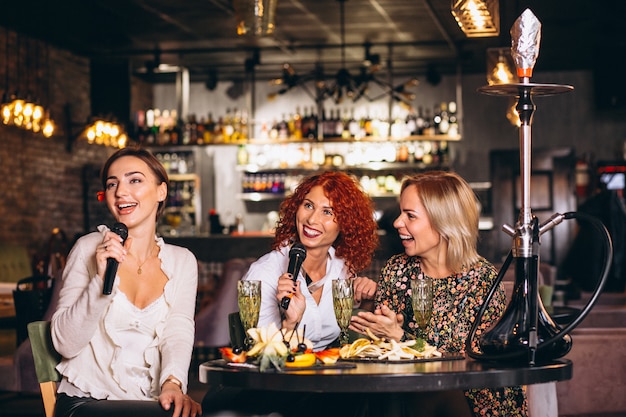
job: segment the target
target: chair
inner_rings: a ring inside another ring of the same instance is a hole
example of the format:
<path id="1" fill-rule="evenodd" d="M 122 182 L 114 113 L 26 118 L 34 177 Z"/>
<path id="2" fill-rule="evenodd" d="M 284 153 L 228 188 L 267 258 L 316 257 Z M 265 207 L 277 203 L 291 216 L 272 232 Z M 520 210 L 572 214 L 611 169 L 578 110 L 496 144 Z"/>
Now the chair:
<path id="1" fill-rule="evenodd" d="M 45 275 L 34 275 L 29 277 L 19 280 L 13 293 L 14 304 L 16 315 L 16 341 L 18 347 L 27 337 L 27 324 L 34 321 L 43 320 L 51 301 L 54 289 L 53 288 L 55 281 L 52 277 Z"/>
<path id="2" fill-rule="evenodd" d="M 35 321 L 28 324 L 27 328 L 32 350 L 37 378 L 40 385 L 42 398 L 46 417 L 53 417 L 56 401 L 56 383 L 60 381 L 61 377 L 60 373 L 56 370 L 56 366 L 60 361 L 61 357 L 55 350 L 52 343 L 50 325 L 50 321 Z"/>
<path id="3" fill-rule="evenodd" d="M 221 347 L 230 345 L 230 333 L 228 316 L 231 312 L 238 311 L 237 294 L 237 282 L 246 274 L 253 259 L 234 258 L 225 262 L 220 284 L 213 302 L 205 307 L 196 315 L 195 320 L 196 327 L 195 332 L 195 345 L 209 347 Z"/>

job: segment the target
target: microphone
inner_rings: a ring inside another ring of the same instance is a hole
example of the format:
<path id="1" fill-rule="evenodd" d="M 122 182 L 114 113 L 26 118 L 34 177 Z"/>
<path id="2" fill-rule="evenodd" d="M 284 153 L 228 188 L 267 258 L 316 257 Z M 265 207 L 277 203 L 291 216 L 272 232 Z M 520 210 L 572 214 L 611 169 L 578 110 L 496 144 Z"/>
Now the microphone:
<path id="1" fill-rule="evenodd" d="M 288 266 L 287 272 L 292 274 L 293 280 L 295 283 L 298 275 L 303 262 L 306 257 L 306 249 L 302 243 L 295 243 L 290 250 L 289 254 L 290 258 Z M 284 310 L 288 309 L 292 294 L 289 295 L 282 298 L 280 305 Z"/>
<path id="2" fill-rule="evenodd" d="M 116 275 L 119 264 L 117 260 L 113 258 L 108 258 L 105 273 L 103 291 L 103 295 L 111 295 L 112 289 Z M 128 236 L 128 229 L 126 225 L 118 222 L 113 225 L 111 230 L 122 238 L 122 246 Z"/>

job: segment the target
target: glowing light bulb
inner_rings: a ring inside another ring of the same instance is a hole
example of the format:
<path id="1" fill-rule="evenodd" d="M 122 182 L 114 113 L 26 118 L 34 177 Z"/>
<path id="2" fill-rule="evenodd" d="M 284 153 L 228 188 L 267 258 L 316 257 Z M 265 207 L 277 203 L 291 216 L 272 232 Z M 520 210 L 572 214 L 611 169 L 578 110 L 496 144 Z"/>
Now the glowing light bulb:
<path id="1" fill-rule="evenodd" d="M 24 100 L 18 99 L 17 99 L 13 101 L 13 113 L 15 117 L 19 117 L 22 114 L 24 106 Z"/>
<path id="2" fill-rule="evenodd" d="M 47 138 L 51 137 L 55 131 L 55 127 L 53 121 L 49 119 L 47 119 L 44 124 L 43 129 L 43 135 Z"/>
<path id="3" fill-rule="evenodd" d="M 498 55 L 498 61 L 488 74 L 487 80 L 489 85 L 500 84 L 507 84 L 512 83 L 516 81 L 514 74 L 511 70 L 510 65 L 507 61 L 503 52 L 500 51 Z"/>
<path id="4" fill-rule="evenodd" d="M 33 112 L 32 117 L 35 122 L 39 122 L 42 118 L 44 114 L 44 110 L 42 106 L 38 105 L 35 105 L 33 109 Z"/>
<path id="5" fill-rule="evenodd" d="M 26 102 L 24 105 L 23 110 L 22 112 L 25 118 L 29 119 L 32 117 L 34 110 L 34 104 L 30 102 Z"/>
<path id="6" fill-rule="evenodd" d="M 126 135 L 125 134 L 121 134 L 118 140 L 118 146 L 119 148 L 123 148 L 126 147 L 127 141 L 128 139 Z"/>
<path id="7" fill-rule="evenodd" d="M 89 143 L 93 143 L 96 137 L 96 131 L 94 126 L 91 126 L 86 132 L 86 136 Z"/>
<path id="8" fill-rule="evenodd" d="M 8 124 L 11 122 L 12 112 L 12 108 L 11 104 L 4 104 L 1 111 L 2 115 L 2 121 L 4 124 Z"/>

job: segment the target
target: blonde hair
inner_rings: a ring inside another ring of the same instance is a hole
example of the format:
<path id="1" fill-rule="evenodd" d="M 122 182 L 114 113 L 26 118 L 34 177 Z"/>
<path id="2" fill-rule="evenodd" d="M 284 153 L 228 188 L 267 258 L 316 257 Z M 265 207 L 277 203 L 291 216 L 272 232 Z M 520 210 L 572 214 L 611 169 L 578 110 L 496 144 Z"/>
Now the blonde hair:
<path id="1" fill-rule="evenodd" d="M 479 207 L 477 198 L 474 192 L 466 181 L 456 173 L 443 171 L 428 171 L 405 178 L 401 187 L 402 193 L 410 186 L 416 186 L 418 197 L 422 203 L 433 227 L 448 244 L 447 253 L 447 266 L 455 272 L 459 272 L 464 265 L 469 266 L 478 261 L 479 257 L 476 248 L 478 239 Z"/>

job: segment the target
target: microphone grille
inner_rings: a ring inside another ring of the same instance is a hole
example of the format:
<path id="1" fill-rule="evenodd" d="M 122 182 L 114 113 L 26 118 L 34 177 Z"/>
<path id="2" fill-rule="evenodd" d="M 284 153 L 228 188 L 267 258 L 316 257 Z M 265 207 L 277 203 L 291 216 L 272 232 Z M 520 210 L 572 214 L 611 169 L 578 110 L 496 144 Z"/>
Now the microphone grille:
<path id="1" fill-rule="evenodd" d="M 113 225 L 111 230 L 115 233 L 117 234 L 125 240 L 128 236 L 128 230 L 127 226 L 123 223 L 118 222 Z"/>
<path id="2" fill-rule="evenodd" d="M 290 250 L 289 255 L 292 256 L 300 256 L 304 259 L 306 256 L 306 250 L 303 244 L 299 242 L 294 244 Z"/>

